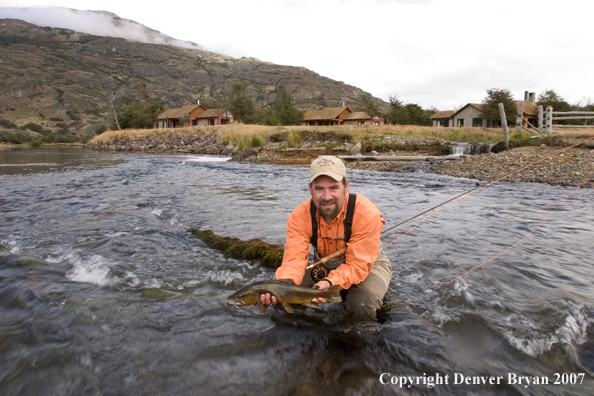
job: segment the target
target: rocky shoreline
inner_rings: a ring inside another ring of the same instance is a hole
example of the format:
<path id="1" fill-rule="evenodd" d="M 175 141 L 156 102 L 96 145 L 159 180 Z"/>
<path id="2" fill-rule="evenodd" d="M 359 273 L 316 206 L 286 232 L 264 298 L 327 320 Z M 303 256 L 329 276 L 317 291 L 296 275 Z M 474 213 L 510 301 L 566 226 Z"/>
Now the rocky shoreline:
<path id="1" fill-rule="evenodd" d="M 567 138 L 556 136 L 549 140 L 538 139 L 528 142 L 529 146 L 519 147 L 497 153 L 492 153 L 469 156 L 459 160 L 429 160 L 420 165 L 405 161 L 349 161 L 346 168 L 376 171 L 411 171 L 422 165 L 429 172 L 490 182 L 516 170 L 546 157 L 550 157 L 503 179 L 504 182 L 533 182 L 564 186 L 577 186 L 588 173 L 594 169 L 594 140 L 590 140 L 576 148 L 571 148 L 561 153 L 553 155 L 561 150 L 591 137 L 577 138 Z M 249 147 L 241 150 L 229 141 L 220 141 L 215 130 L 205 135 L 177 136 L 160 139 L 145 137 L 133 140 L 127 139 L 87 145 L 88 149 L 117 152 L 121 151 L 155 153 L 183 153 L 228 156 L 234 161 L 241 161 L 273 164 L 278 163 L 308 163 L 320 155 L 337 155 L 354 154 L 358 148 L 353 140 L 353 135 L 347 133 L 306 131 L 301 133 L 301 140 L 297 147 L 290 147 L 287 143 L 287 132 L 280 132 L 269 135 L 260 147 Z M 450 153 L 449 143 L 418 136 L 388 136 L 382 138 L 381 148 L 377 154 L 383 156 L 442 156 Z M 586 188 L 594 188 L 594 181 L 592 176 L 581 185 Z"/>
<path id="2" fill-rule="evenodd" d="M 554 156 L 564 148 L 544 146 L 534 147 L 518 147 L 498 154 L 491 153 L 473 156 L 457 161 L 443 162 L 432 167 L 431 171 L 440 174 L 473 179 L 490 182 L 498 179 L 509 173 L 540 160 L 543 160 L 505 178 L 502 182 L 528 182 L 545 183 L 550 185 L 567 186 L 575 187 L 584 180 L 582 188 L 594 188 L 594 177 L 591 173 L 594 169 L 594 149 L 580 148 L 572 148 Z M 589 178 L 583 179 L 590 174 Z"/>

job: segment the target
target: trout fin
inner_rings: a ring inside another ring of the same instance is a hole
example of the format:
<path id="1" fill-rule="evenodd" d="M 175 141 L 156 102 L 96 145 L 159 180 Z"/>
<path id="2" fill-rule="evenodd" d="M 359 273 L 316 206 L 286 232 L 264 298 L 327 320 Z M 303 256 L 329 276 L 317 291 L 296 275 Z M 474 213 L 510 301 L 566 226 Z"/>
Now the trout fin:
<path id="1" fill-rule="evenodd" d="M 267 307 L 259 301 L 258 300 L 257 305 L 260 309 L 262 312 L 262 313 L 266 314 Z"/>
<path id="2" fill-rule="evenodd" d="M 342 302 L 342 298 L 340 295 L 340 287 L 339 285 L 335 285 L 323 290 L 324 292 L 328 291 L 328 296 L 326 297 L 321 297 L 323 298 L 328 302 L 336 303 L 338 302 Z"/>
<path id="3" fill-rule="evenodd" d="M 283 303 L 283 306 L 286 312 L 291 313 L 293 313 L 293 309 L 291 305 L 287 303 Z"/>
<path id="4" fill-rule="evenodd" d="M 309 307 L 316 308 L 320 307 L 319 306 L 319 304 L 315 303 L 314 303 L 310 301 L 311 302 L 307 302 L 303 304 L 307 306 Z"/>

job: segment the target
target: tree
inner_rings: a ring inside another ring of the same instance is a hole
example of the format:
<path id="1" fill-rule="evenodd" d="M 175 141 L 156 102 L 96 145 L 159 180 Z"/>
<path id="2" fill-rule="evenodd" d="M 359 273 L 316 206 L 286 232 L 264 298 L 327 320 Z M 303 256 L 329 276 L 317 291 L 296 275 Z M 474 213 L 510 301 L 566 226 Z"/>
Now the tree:
<path id="1" fill-rule="evenodd" d="M 425 110 L 417 104 L 406 104 L 403 109 L 403 124 L 408 125 L 431 125 L 431 120 L 428 118 L 433 114 L 429 111 Z"/>
<path id="2" fill-rule="evenodd" d="M 594 105 L 589 98 L 583 97 L 582 99 L 575 103 L 571 106 L 571 110 L 576 111 L 586 111 L 590 112 L 594 111 Z M 585 119 L 587 120 L 570 120 L 566 122 L 574 124 L 592 125 L 592 120 Z"/>
<path id="3" fill-rule="evenodd" d="M 405 105 L 399 99 L 397 96 L 389 96 L 390 108 L 386 116 L 387 121 L 391 124 L 410 125 L 431 125 L 431 120 L 428 118 L 436 112 L 433 108 L 426 110 L 417 104 L 410 103 Z"/>
<path id="4" fill-rule="evenodd" d="M 390 110 L 385 114 L 386 118 L 389 123 L 394 125 L 398 124 L 402 124 L 402 120 L 404 115 L 404 107 L 403 102 L 399 100 L 398 96 L 389 96 Z"/>
<path id="5" fill-rule="evenodd" d="M 277 96 L 274 102 L 273 102 L 271 110 L 266 118 L 266 123 L 270 125 L 299 125 L 303 119 L 304 111 L 301 111 L 296 108 L 292 99 L 285 89 L 279 88 L 277 91 Z"/>
<path id="6" fill-rule="evenodd" d="M 540 93 L 537 102 L 538 105 L 542 105 L 544 110 L 549 106 L 553 107 L 554 111 L 571 111 L 572 107 L 561 97 L 553 90 L 551 89 Z"/>
<path id="7" fill-rule="evenodd" d="M 256 109 L 253 100 L 244 94 L 245 87 L 242 82 L 237 82 L 232 84 L 231 90 L 229 110 L 233 116 L 235 121 L 247 124 L 254 123 L 256 122 Z"/>
<path id="8" fill-rule="evenodd" d="M 504 109 L 508 123 L 515 124 L 517 113 L 517 105 L 512 96 L 511 92 L 506 89 L 501 89 L 493 88 L 487 91 L 487 95 L 482 102 L 482 108 L 480 118 L 491 120 L 500 120 L 501 118 L 498 104 L 503 102 Z"/>
<path id="9" fill-rule="evenodd" d="M 121 108 L 120 112 L 119 123 L 122 128 L 142 129 L 153 128 L 158 116 L 164 109 L 164 104 L 162 99 L 150 96 L 146 89 L 146 85 L 142 84 L 142 97 L 139 99 L 135 98 L 129 99 L 127 104 Z"/>
<path id="10" fill-rule="evenodd" d="M 373 101 L 371 94 L 367 93 L 361 93 L 357 98 L 358 103 L 357 105 L 360 110 L 365 112 L 372 118 L 376 116 L 381 116 L 380 111 L 377 105 Z"/>
<path id="11" fill-rule="evenodd" d="M 116 104 L 117 92 L 111 92 L 110 94 L 104 93 L 103 94 L 107 102 L 108 102 L 114 118 L 114 122 L 118 129 L 118 131 L 122 129 L 119 122 L 117 113 L 116 108 Z"/>

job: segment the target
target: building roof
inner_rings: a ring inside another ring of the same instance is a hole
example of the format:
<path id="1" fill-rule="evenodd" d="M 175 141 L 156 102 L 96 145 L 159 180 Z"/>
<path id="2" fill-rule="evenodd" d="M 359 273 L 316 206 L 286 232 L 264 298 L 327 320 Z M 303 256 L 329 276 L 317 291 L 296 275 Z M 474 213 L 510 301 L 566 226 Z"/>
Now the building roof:
<path id="1" fill-rule="evenodd" d="M 454 110 L 447 110 L 443 111 L 439 111 L 430 117 L 428 118 L 432 119 L 436 119 L 449 118 L 453 116 L 456 111 Z"/>
<path id="2" fill-rule="evenodd" d="M 524 101 L 523 114 L 531 116 L 536 116 L 538 113 L 537 106 L 527 101 Z M 475 103 L 469 103 L 456 111 L 451 115 L 449 117 L 456 115 L 461 112 L 465 109 L 470 106 L 475 108 L 479 110 L 482 110 L 483 105 Z M 430 117 L 431 119 L 440 118 L 446 118 L 446 116 L 438 117 L 438 114 L 447 112 L 445 111 L 443 112 L 439 112 L 434 115 Z M 517 107 L 518 101 L 513 100 L 516 107 Z"/>
<path id="3" fill-rule="evenodd" d="M 204 106 L 196 104 L 197 105 L 191 105 L 185 106 L 181 108 L 175 109 L 169 109 L 162 113 L 157 117 L 160 119 L 175 119 L 180 118 L 186 115 L 191 113 L 199 107 L 202 107 L 205 111 L 206 109 Z"/>
<path id="4" fill-rule="evenodd" d="M 224 108 L 217 108 L 215 109 L 208 109 L 197 116 L 196 117 L 197 119 L 208 118 L 231 117 L 231 113 L 227 110 Z"/>
<path id="5" fill-rule="evenodd" d="M 538 109 L 536 105 L 530 102 L 526 101 L 524 101 L 523 109 L 523 113 L 527 115 L 536 116 L 538 113 Z M 517 101 L 515 101 L 516 105 L 517 107 Z"/>
<path id="6" fill-rule="evenodd" d="M 344 117 L 344 120 L 368 120 L 372 119 L 367 112 L 353 112 Z"/>
<path id="7" fill-rule="evenodd" d="M 479 110 L 482 110 L 482 104 L 473 103 L 469 103 L 464 106 L 456 111 L 451 115 L 454 116 L 461 112 L 467 108 L 469 107 L 473 107 Z"/>
<path id="8" fill-rule="evenodd" d="M 343 111 L 348 110 L 350 114 L 353 112 L 347 106 L 343 107 L 327 108 L 320 110 L 305 111 L 304 116 L 304 121 L 308 121 L 331 120 L 335 120 Z"/>

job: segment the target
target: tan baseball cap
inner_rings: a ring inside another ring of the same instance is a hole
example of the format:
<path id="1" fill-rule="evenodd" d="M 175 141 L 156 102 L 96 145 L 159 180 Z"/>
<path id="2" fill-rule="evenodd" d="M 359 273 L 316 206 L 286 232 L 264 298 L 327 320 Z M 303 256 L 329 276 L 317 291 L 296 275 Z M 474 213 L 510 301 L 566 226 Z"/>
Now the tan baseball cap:
<path id="1" fill-rule="evenodd" d="M 346 168 L 343 161 L 337 157 L 333 156 L 320 156 L 310 164 L 310 183 L 314 181 L 318 176 L 325 175 L 330 177 L 337 181 L 342 181 L 343 178 L 346 177 Z"/>

